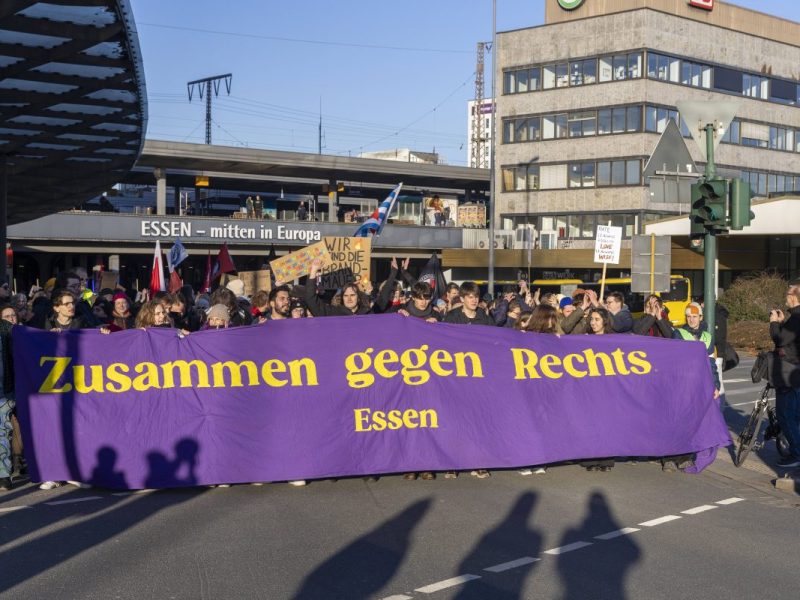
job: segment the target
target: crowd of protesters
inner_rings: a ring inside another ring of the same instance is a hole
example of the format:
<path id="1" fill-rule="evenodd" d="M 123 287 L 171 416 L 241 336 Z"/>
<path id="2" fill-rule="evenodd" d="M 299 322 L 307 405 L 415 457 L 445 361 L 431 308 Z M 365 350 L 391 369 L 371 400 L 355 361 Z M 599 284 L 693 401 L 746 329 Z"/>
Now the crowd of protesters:
<path id="1" fill-rule="evenodd" d="M 7 285 L 0 288 L 0 376 L 4 385 L 0 410 L 0 490 L 10 489 L 12 476 L 24 472 L 22 442 L 13 408 L 13 377 L 10 329 L 17 324 L 56 332 L 73 329 L 96 328 L 107 334 L 134 328 L 168 327 L 185 336 L 200 330 L 267 325 L 272 320 L 391 313 L 432 322 L 503 327 L 541 335 L 593 335 L 626 334 L 701 341 L 706 345 L 717 391 L 721 383 L 714 359 L 714 343 L 702 319 L 702 306 L 693 302 L 686 309 L 687 325 L 675 329 L 659 296 L 647 297 L 643 316 L 634 319 L 621 293 L 611 292 L 602 300 L 592 289 L 576 289 L 571 295 L 541 294 L 522 281 L 516 286 L 506 286 L 498 298 L 482 295 L 476 283 L 449 284 L 437 295 L 427 281 L 419 281 L 408 271 L 409 259 L 400 263 L 392 258 L 390 277 L 376 288 L 369 282 L 347 284 L 333 293 L 318 288 L 321 264 L 313 262 L 306 285 L 277 285 L 246 297 L 244 281 L 234 278 L 210 292 L 196 294 L 190 285 L 173 293 L 126 290 L 120 286 L 94 293 L 88 288 L 85 270 L 62 272 L 42 288 L 34 287 L 29 294 L 10 294 Z M 692 466 L 692 455 L 660 458 L 665 472 Z M 610 471 L 619 456 L 580 462 L 590 471 Z M 434 472 L 406 473 L 405 479 L 436 479 Z M 546 464 L 520 470 L 521 474 L 546 473 Z M 490 476 L 488 469 L 475 469 L 471 474 L 482 479 Z M 48 489 L 59 486 L 61 482 L 44 482 L 41 487 Z M 457 477 L 455 470 L 443 474 L 447 478 Z M 305 481 L 294 481 L 293 485 L 304 485 Z"/>

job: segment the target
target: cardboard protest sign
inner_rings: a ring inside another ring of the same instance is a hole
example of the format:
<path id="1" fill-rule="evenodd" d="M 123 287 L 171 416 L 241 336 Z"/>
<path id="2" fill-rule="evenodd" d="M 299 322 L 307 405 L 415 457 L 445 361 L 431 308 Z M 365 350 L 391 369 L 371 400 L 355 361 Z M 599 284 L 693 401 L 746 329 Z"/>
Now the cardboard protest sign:
<path id="1" fill-rule="evenodd" d="M 244 282 L 245 294 L 247 296 L 251 296 L 258 291 L 271 291 L 271 282 L 269 270 L 263 269 L 256 271 L 238 271 L 239 278 Z"/>
<path id="2" fill-rule="evenodd" d="M 353 237 L 324 237 L 323 241 L 331 258 L 331 264 L 322 269 L 322 284 L 325 289 L 338 289 L 350 282 L 361 282 L 370 280 L 371 238 Z"/>
<path id="3" fill-rule="evenodd" d="M 275 276 L 276 284 L 279 285 L 292 281 L 309 273 L 311 264 L 315 259 L 319 259 L 322 263 L 322 269 L 328 267 L 331 263 L 331 258 L 324 241 L 321 241 L 299 250 L 278 258 L 270 262 L 270 267 Z"/>
<path id="4" fill-rule="evenodd" d="M 101 275 L 98 289 L 108 289 L 115 290 L 119 282 L 119 273 L 114 271 L 104 271 Z"/>
<path id="5" fill-rule="evenodd" d="M 619 263 L 622 235 L 622 228 L 612 226 L 598 225 L 595 246 L 594 262 L 618 264 Z"/>

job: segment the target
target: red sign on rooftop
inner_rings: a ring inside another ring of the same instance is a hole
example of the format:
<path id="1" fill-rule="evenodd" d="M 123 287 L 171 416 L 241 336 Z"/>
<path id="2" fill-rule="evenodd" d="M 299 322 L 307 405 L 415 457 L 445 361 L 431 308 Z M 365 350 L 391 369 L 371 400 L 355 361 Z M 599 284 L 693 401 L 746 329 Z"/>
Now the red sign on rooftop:
<path id="1" fill-rule="evenodd" d="M 692 6 L 710 11 L 714 9 L 714 0 L 688 0 L 688 3 Z"/>

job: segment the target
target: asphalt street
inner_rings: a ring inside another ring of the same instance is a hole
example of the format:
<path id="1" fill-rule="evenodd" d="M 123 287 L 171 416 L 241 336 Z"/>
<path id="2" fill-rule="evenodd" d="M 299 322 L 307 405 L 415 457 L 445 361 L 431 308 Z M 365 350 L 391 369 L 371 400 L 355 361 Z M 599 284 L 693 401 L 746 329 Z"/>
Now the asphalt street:
<path id="1" fill-rule="evenodd" d="M 520 476 L 516 471 L 497 472 L 484 481 L 462 474 L 457 480 L 405 481 L 399 476 L 314 482 L 301 489 L 284 484 L 208 489 L 169 490 L 121 495 L 102 490 L 67 487 L 45 492 L 27 484 L 0 496 L 0 594 L 4 598 L 126 598 L 412 599 L 643 598 L 647 599 L 797 597 L 797 540 L 800 535 L 800 496 L 774 490 L 770 480 L 784 473 L 774 466 L 775 450 L 768 446 L 751 457 L 744 469 L 733 467 L 729 453 L 721 452 L 715 464 L 700 475 L 662 472 L 659 464 L 643 461 L 634 464 L 620 463 L 609 473 L 590 473 L 575 465 L 550 468 L 545 475 Z M 749 381 L 749 360 L 744 358 L 739 368 L 728 373 L 723 410 L 729 424 L 736 429 L 750 410 L 759 388 Z"/>

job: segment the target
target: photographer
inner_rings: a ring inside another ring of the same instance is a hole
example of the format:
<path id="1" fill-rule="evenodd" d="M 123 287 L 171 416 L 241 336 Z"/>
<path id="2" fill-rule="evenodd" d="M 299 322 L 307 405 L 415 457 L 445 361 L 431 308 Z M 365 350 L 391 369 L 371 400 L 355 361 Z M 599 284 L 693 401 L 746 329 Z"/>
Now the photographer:
<path id="1" fill-rule="evenodd" d="M 795 366 L 795 369 L 800 370 L 800 280 L 795 280 L 790 283 L 786 293 L 787 316 L 781 309 L 773 309 L 770 313 L 770 335 L 775 345 L 775 351 L 780 360 Z M 789 444 L 790 456 L 778 461 L 780 467 L 800 467 L 800 387 L 791 386 L 795 381 L 791 378 L 790 387 L 776 387 L 776 411 L 780 427 Z"/>

